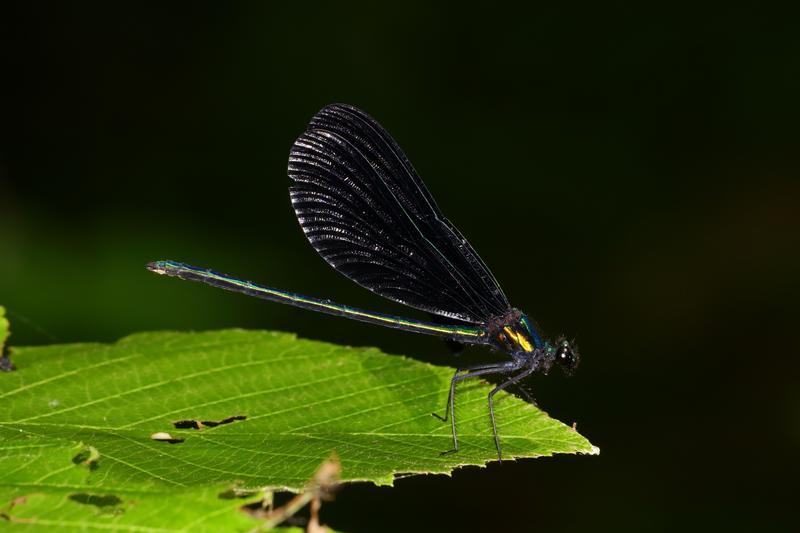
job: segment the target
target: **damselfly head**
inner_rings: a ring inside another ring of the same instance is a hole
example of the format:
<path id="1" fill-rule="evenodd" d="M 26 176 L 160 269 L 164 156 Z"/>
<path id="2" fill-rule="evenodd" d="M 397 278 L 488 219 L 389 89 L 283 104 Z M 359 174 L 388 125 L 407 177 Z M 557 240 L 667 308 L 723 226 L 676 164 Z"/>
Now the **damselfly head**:
<path id="1" fill-rule="evenodd" d="M 579 354 L 577 348 L 574 344 L 574 341 L 570 341 L 563 337 L 559 337 L 556 341 L 555 350 L 555 362 L 561 366 L 566 375 L 572 375 L 579 364 Z"/>

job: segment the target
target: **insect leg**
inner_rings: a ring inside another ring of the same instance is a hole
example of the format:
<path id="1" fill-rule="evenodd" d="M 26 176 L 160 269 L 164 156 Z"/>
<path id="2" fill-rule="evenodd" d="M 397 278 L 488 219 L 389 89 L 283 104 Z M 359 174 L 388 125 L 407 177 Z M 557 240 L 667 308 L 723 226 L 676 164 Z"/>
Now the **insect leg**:
<path id="1" fill-rule="evenodd" d="M 526 401 L 531 404 L 535 407 L 538 407 L 538 404 L 535 398 L 525 389 L 521 383 L 517 383 L 517 387 L 515 389 L 523 398 Z"/>
<path id="2" fill-rule="evenodd" d="M 456 452 L 459 448 L 455 421 L 454 405 L 455 401 L 455 389 L 457 383 L 466 379 L 483 375 L 502 373 L 511 371 L 517 368 L 517 363 L 513 361 L 499 364 L 484 364 L 457 370 L 452 378 L 448 397 L 448 401 L 444 418 L 434 413 L 431 413 L 441 420 L 446 422 L 449 415 L 450 420 L 453 440 L 453 449 L 443 452 L 442 455 Z M 460 375 L 459 372 L 467 372 Z"/>
<path id="3" fill-rule="evenodd" d="M 451 385 L 450 390 L 445 408 L 445 415 L 441 416 L 434 412 L 432 415 L 443 422 L 447 422 L 449 415 L 451 401 L 454 395 L 455 384 L 456 382 L 471 376 L 458 377 L 461 372 L 471 372 L 479 370 L 499 368 L 497 367 L 501 366 L 497 363 L 492 363 L 488 364 L 482 364 L 456 369 L 452 379 L 451 380 Z"/>
<path id="4" fill-rule="evenodd" d="M 493 398 L 495 394 L 509 386 L 517 383 L 534 372 L 536 370 L 534 366 L 526 369 L 522 372 L 497 386 L 488 394 L 488 399 L 489 409 L 492 425 L 495 442 L 498 454 L 498 460 L 502 462 L 502 456 L 501 447 L 497 430 L 494 411 Z"/>

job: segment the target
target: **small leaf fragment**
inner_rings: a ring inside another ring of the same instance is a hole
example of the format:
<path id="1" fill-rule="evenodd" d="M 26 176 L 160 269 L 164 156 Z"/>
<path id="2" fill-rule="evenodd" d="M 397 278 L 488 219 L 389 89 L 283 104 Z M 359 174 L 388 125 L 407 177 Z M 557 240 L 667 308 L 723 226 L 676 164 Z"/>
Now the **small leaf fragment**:
<path id="1" fill-rule="evenodd" d="M 0 305 L 0 372 L 9 372 L 17 369 L 11 361 L 8 352 L 5 347 L 7 340 L 10 335 L 10 326 L 9 322 L 5 316 L 5 308 Z"/>
<path id="2" fill-rule="evenodd" d="M 5 308 L 2 306 L 0 306 L 0 352 L 2 352 L 4 348 L 6 342 L 10 334 L 10 325 L 5 315 Z"/>

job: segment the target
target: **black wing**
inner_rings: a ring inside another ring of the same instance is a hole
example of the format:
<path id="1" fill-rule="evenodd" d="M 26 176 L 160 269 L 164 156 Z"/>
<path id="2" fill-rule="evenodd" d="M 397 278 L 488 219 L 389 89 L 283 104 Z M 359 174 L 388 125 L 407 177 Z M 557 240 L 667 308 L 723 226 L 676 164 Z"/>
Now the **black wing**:
<path id="1" fill-rule="evenodd" d="M 359 284 L 384 297 L 425 311 L 471 323 L 484 323 L 488 317 L 503 314 L 509 307 L 508 301 L 492 274 L 464 237 L 441 213 L 432 197 L 410 163 L 394 140 L 374 119 L 353 106 L 334 104 L 324 108 L 313 117 L 306 132 L 297 139 L 291 150 L 288 173 L 295 182 L 290 189 L 291 200 L 302 229 L 317 252 L 337 270 Z"/>

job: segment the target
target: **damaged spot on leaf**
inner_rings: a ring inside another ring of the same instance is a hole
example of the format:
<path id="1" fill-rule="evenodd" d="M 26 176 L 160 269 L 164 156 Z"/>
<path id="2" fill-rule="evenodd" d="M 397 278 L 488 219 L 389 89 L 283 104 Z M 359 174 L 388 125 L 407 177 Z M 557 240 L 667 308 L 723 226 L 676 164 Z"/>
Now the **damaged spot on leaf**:
<path id="1" fill-rule="evenodd" d="M 75 455 L 72 459 L 72 462 L 77 465 L 87 466 L 91 470 L 95 470 L 99 465 L 99 460 L 101 456 L 98 450 L 94 446 L 88 445 L 82 445 L 83 447 L 80 452 Z"/>
<path id="2" fill-rule="evenodd" d="M 180 420 L 182 421 L 177 421 L 173 423 L 174 427 L 178 429 L 199 429 L 202 427 L 202 423 L 196 420 Z"/>
<path id="3" fill-rule="evenodd" d="M 253 489 L 241 488 L 237 486 L 232 486 L 232 487 L 218 494 L 218 498 L 226 500 L 248 498 L 262 491 L 259 489 Z"/>
<path id="4" fill-rule="evenodd" d="M 156 432 L 149 437 L 153 440 L 166 442 L 171 444 L 175 444 L 184 442 L 186 440 L 183 438 L 176 438 L 165 432 Z"/>
<path id="5" fill-rule="evenodd" d="M 3 511 L 0 511 L 0 518 L 1 518 L 10 522 L 23 523 L 27 523 L 31 521 L 28 519 L 20 519 L 13 516 L 9 513 L 17 506 L 27 504 L 27 496 L 20 496 L 11 501 L 6 507 Z"/>
<path id="6" fill-rule="evenodd" d="M 78 503 L 88 505 L 93 505 L 99 507 L 115 506 L 121 504 L 122 500 L 118 497 L 112 494 L 110 495 L 102 495 L 83 493 L 70 494 L 69 499 Z"/>
<path id="7" fill-rule="evenodd" d="M 229 417 L 216 421 L 210 421 L 208 420 L 204 421 L 192 419 L 177 421 L 173 423 L 174 427 L 178 429 L 194 429 L 199 430 L 206 427 L 211 428 L 216 427 L 220 425 L 229 424 L 235 421 L 245 420 L 248 417 L 245 415 L 237 415 Z"/>
<path id="8" fill-rule="evenodd" d="M 68 496 L 69 500 L 84 505 L 91 505 L 96 507 L 99 514 L 109 516 L 118 516 L 124 513 L 125 509 L 120 505 L 124 502 L 120 498 L 112 494 L 104 494 L 106 495 L 83 493 L 75 493 Z"/>

